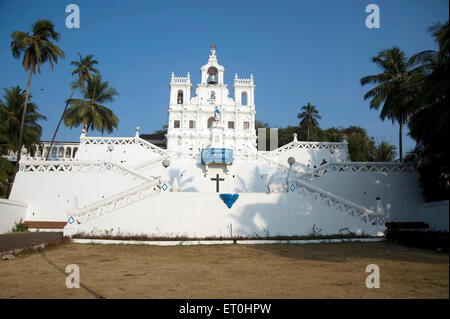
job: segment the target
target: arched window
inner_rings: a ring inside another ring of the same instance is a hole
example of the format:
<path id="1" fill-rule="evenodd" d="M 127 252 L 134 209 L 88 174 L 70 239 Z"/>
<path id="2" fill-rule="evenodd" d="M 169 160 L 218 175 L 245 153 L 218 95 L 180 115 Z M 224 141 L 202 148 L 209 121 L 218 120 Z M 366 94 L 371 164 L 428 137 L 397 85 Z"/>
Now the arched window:
<path id="1" fill-rule="evenodd" d="M 177 96 L 177 104 L 183 104 L 183 91 L 181 90 L 179 90 Z"/>
<path id="2" fill-rule="evenodd" d="M 63 158 L 64 156 L 64 147 L 60 147 L 58 150 L 58 158 Z"/>
<path id="3" fill-rule="evenodd" d="M 52 147 L 51 153 L 50 155 L 51 157 L 56 158 L 57 154 L 57 149 L 56 147 Z"/>
<path id="4" fill-rule="evenodd" d="M 214 117 L 210 117 L 207 122 L 207 127 L 210 128 L 211 127 L 213 122 L 214 122 Z"/>
<path id="5" fill-rule="evenodd" d="M 63 157 L 67 158 L 71 158 L 71 147 L 67 147 L 65 151 L 65 156 Z"/>
<path id="6" fill-rule="evenodd" d="M 215 100 L 216 96 L 214 91 L 211 91 L 210 94 L 210 98 L 211 100 Z"/>
<path id="7" fill-rule="evenodd" d="M 73 151 L 72 158 L 75 158 L 75 156 L 78 150 L 78 147 L 75 147 Z"/>
<path id="8" fill-rule="evenodd" d="M 241 105 L 247 105 L 248 101 L 247 97 L 247 93 L 245 92 L 243 92 L 241 96 Z"/>

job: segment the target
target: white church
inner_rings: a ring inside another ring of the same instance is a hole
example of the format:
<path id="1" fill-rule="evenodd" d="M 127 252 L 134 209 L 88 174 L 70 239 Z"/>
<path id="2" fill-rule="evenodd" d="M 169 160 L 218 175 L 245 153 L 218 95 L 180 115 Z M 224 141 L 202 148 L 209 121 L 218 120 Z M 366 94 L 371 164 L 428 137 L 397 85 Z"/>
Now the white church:
<path id="1" fill-rule="evenodd" d="M 37 152 L 35 157 L 23 156 L 7 206 L 0 202 L 0 209 L 5 210 L 0 224 L 9 225 L 22 218 L 34 230 L 62 230 L 65 235 L 90 234 L 144 235 L 162 237 L 188 236 L 193 238 L 247 236 L 291 236 L 349 234 L 380 236 L 386 230 L 386 221 L 426 221 L 432 228 L 440 226 L 428 219 L 422 208 L 424 203 L 418 182 L 418 173 L 411 163 L 373 163 L 349 162 L 347 141 L 332 143 L 298 141 L 295 135 L 289 144 L 270 151 L 258 150 L 255 126 L 255 81 L 252 74 L 247 78 L 234 77 L 232 96 L 225 82 L 225 69 L 219 62 L 213 45 L 207 63 L 200 68 L 201 81 L 193 91 L 190 74 L 183 78 L 171 74 L 168 114 L 167 149 L 161 148 L 139 137 L 139 127 L 134 137 L 107 137 L 89 136 L 83 130 L 78 144 L 58 144 L 52 160 L 45 161 L 45 152 Z"/>

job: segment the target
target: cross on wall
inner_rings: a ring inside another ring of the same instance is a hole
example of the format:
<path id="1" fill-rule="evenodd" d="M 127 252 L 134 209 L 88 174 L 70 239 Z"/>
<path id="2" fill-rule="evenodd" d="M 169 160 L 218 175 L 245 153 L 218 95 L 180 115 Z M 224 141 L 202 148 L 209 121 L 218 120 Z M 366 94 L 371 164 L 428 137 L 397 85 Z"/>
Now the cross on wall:
<path id="1" fill-rule="evenodd" d="M 216 181 L 216 192 L 219 192 L 219 185 L 220 181 L 224 181 L 225 180 L 224 178 L 220 178 L 218 173 L 217 175 L 216 173 L 216 177 L 215 178 L 211 178 L 212 181 Z"/>

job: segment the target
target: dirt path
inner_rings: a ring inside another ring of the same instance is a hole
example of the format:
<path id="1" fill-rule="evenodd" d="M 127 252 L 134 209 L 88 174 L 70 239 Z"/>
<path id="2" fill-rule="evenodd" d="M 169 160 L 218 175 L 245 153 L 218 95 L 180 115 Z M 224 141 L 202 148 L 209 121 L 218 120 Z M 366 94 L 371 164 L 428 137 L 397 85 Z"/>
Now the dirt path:
<path id="1" fill-rule="evenodd" d="M 50 241 L 56 240 L 62 238 L 62 232 L 24 232 L 22 233 L 9 233 L 0 235 L 0 253 L 20 249 L 24 249 L 44 244 Z"/>
<path id="2" fill-rule="evenodd" d="M 389 243 L 347 243 L 343 244 L 279 245 L 231 245 L 163 247 L 124 245 L 93 245 L 69 244 L 40 253 L 19 257 L 9 261 L 0 261 L 0 298 L 96 298 L 101 296 L 107 298 L 449 298 L 449 256 L 443 253 L 411 248 Z M 76 264 L 80 267 L 81 289 L 66 289 L 64 270 L 68 264 Z M 376 264 L 380 267 L 381 286 L 378 290 L 365 288 L 366 270 L 367 264 Z"/>

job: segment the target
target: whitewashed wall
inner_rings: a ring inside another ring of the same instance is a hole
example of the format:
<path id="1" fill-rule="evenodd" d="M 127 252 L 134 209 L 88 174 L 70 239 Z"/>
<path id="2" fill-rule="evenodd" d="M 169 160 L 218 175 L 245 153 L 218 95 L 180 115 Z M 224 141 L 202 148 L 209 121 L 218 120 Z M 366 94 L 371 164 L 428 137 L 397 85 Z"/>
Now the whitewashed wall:
<path id="1" fill-rule="evenodd" d="M 417 171 L 404 172 L 398 169 L 400 166 L 393 163 L 362 163 L 352 162 L 348 163 L 330 164 L 326 173 L 313 174 L 310 178 L 309 183 L 346 199 L 370 209 L 376 209 L 376 198 L 379 197 L 387 215 L 386 219 L 389 221 L 421 221 L 422 217 L 420 211 L 421 204 L 424 203 L 418 180 L 419 176 Z M 379 165 L 379 168 L 373 169 L 374 165 Z M 336 172 L 331 168 L 336 167 Z M 344 172 L 339 170 L 344 168 Z"/>
<path id="2" fill-rule="evenodd" d="M 66 235 L 72 235 L 76 233 L 93 233 L 100 234 L 108 231 L 114 234 L 142 234 L 173 237 L 178 236 L 200 237 L 215 236 L 230 236 L 230 224 L 234 235 L 252 236 L 256 234 L 260 236 L 291 235 L 308 235 L 313 233 L 313 226 L 318 234 L 336 234 L 348 231 L 373 235 L 384 230 L 384 224 L 380 225 L 377 218 L 374 225 L 370 222 L 365 222 L 359 217 L 354 217 L 300 193 L 242 193 L 231 209 L 227 207 L 217 193 L 173 193 L 169 192 L 145 198 L 130 205 L 82 224 L 67 224 L 64 231 Z"/>
<path id="3" fill-rule="evenodd" d="M 141 182 L 135 179 L 133 175 L 127 174 L 111 165 L 110 171 L 107 168 L 109 164 L 99 164 L 100 166 L 95 165 L 90 169 L 86 166 L 85 171 L 79 172 L 73 171 L 69 172 L 63 171 L 19 171 L 16 176 L 11 194 L 10 199 L 28 203 L 30 204 L 27 220 L 46 221 L 66 221 L 65 212 L 73 207 L 74 203 L 74 196 L 76 196 L 79 208 L 140 184 Z M 40 164 L 34 165 L 39 170 Z M 44 165 L 51 165 L 51 161 Z"/>
<path id="4" fill-rule="evenodd" d="M 426 223 L 430 225 L 430 229 L 440 231 L 449 231 L 449 203 L 448 199 L 443 201 L 431 202 L 422 204 L 420 210 L 423 220 Z"/>
<path id="5" fill-rule="evenodd" d="M 22 202 L 11 200 L 4 199 L 0 199 L 0 234 L 6 233 L 11 231 L 14 226 L 14 224 L 19 222 L 20 220 L 24 221 L 26 217 L 28 208 L 28 204 Z"/>

